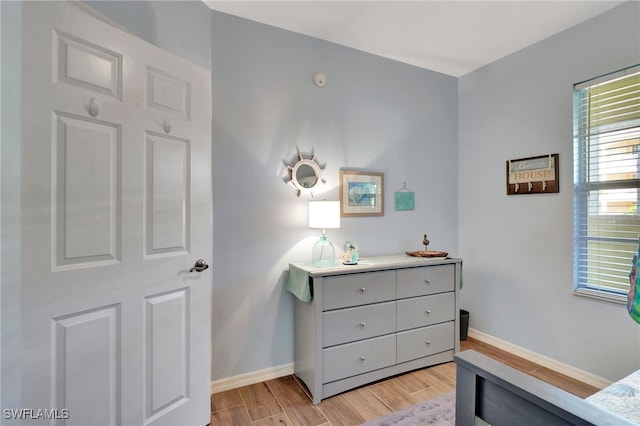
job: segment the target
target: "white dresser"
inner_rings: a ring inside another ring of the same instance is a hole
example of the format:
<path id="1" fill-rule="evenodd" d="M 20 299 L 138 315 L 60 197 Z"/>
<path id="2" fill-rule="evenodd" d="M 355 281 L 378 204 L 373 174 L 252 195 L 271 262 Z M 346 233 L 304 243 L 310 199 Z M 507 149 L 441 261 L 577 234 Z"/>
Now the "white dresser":
<path id="1" fill-rule="evenodd" d="M 309 263 L 291 263 L 287 288 L 296 295 L 312 293 L 310 302 L 295 298 L 295 337 L 294 350 L 295 374 L 305 383 L 312 395 L 314 405 L 323 399 L 364 384 L 407 371 L 453 360 L 453 354 L 459 351 L 459 290 L 461 281 L 462 259 L 455 258 L 438 260 L 397 255 L 361 259 L 357 265 L 337 265 L 333 267 L 317 267 Z"/>

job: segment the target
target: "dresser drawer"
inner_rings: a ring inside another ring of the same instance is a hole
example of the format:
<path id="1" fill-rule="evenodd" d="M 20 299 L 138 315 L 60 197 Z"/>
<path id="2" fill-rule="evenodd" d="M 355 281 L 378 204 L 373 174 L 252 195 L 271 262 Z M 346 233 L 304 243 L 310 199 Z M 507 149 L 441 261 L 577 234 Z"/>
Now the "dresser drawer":
<path id="1" fill-rule="evenodd" d="M 386 301 L 395 300 L 396 296 L 396 270 L 385 270 L 387 271 L 369 272 L 325 277 L 323 280 L 323 310 L 328 310 L 374 303 Z"/>
<path id="2" fill-rule="evenodd" d="M 396 329 L 396 302 L 386 302 L 382 303 L 357 307 L 335 310 L 323 313 L 323 346 L 326 347 L 344 343 L 356 341 L 391 333 L 395 333 Z"/>
<path id="3" fill-rule="evenodd" d="M 449 322 L 403 332 L 397 333 L 397 362 L 400 363 L 454 349 L 454 321 Z"/>
<path id="4" fill-rule="evenodd" d="M 440 265 L 400 269 L 397 272 L 397 298 L 404 298 L 444 292 L 453 291 L 455 286 L 455 268 L 454 264 L 448 264 L 446 265 Z"/>
<path id="5" fill-rule="evenodd" d="M 386 367 L 396 363 L 396 335 L 394 334 L 343 345 L 337 346 L 323 350 L 323 383 L 327 383 Z"/>
<path id="6" fill-rule="evenodd" d="M 401 300 L 397 301 L 397 326 L 399 331 L 425 326 L 448 321 L 454 320 L 455 316 L 454 299 L 454 292 L 433 295 Z"/>

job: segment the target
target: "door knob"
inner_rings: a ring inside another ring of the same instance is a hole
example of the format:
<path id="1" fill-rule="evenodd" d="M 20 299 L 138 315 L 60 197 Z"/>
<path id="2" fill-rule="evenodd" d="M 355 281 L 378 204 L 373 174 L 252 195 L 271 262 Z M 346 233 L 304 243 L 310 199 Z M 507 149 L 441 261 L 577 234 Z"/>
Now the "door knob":
<path id="1" fill-rule="evenodd" d="M 202 259 L 198 259 L 190 270 L 190 272 L 201 272 L 207 269 L 210 266 Z"/>

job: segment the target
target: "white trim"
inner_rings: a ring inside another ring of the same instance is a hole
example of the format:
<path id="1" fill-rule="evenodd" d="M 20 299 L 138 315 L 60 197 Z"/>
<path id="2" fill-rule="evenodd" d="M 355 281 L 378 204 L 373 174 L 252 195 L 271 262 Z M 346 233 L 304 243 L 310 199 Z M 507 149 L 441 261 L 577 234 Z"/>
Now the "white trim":
<path id="1" fill-rule="evenodd" d="M 611 381 L 583 370 L 577 368 L 521 347 L 495 337 L 471 328 L 469 328 L 468 336 L 480 341 L 486 343 L 540 365 L 595 387 L 602 389 L 610 385 Z"/>
<path id="2" fill-rule="evenodd" d="M 242 387 L 294 374 L 294 364 L 292 363 L 265 369 L 247 373 L 232 377 L 217 380 L 210 383 L 210 392 L 215 393 L 225 391 Z"/>
<path id="3" fill-rule="evenodd" d="M 627 297 L 621 294 L 617 294 L 609 292 L 602 291 L 581 287 L 573 291 L 574 295 L 578 296 L 591 298 L 614 303 L 626 305 L 627 301 Z"/>
<path id="4" fill-rule="evenodd" d="M 477 340 L 486 343 L 540 365 L 595 387 L 601 389 L 611 384 L 611 381 L 577 368 L 560 362 L 542 355 L 471 328 L 468 329 L 468 336 Z M 238 388 L 294 374 L 294 363 L 288 363 L 283 365 L 247 373 L 227 378 L 217 380 L 210 383 L 210 392 L 215 393 Z"/>

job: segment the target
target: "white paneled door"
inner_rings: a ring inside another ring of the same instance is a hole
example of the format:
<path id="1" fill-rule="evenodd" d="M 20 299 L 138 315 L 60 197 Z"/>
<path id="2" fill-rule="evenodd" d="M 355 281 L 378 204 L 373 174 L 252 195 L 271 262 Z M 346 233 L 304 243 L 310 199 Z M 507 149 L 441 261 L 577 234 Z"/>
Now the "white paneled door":
<path id="1" fill-rule="evenodd" d="M 22 71 L 22 308 L 22 407 L 49 411 L 27 413 L 27 424 L 101 425 L 206 425 L 209 419 L 211 269 L 195 266 L 197 259 L 212 262 L 211 207 L 211 97 L 210 72 L 170 54 L 83 12 L 78 7 L 66 2 L 23 2 Z"/>

